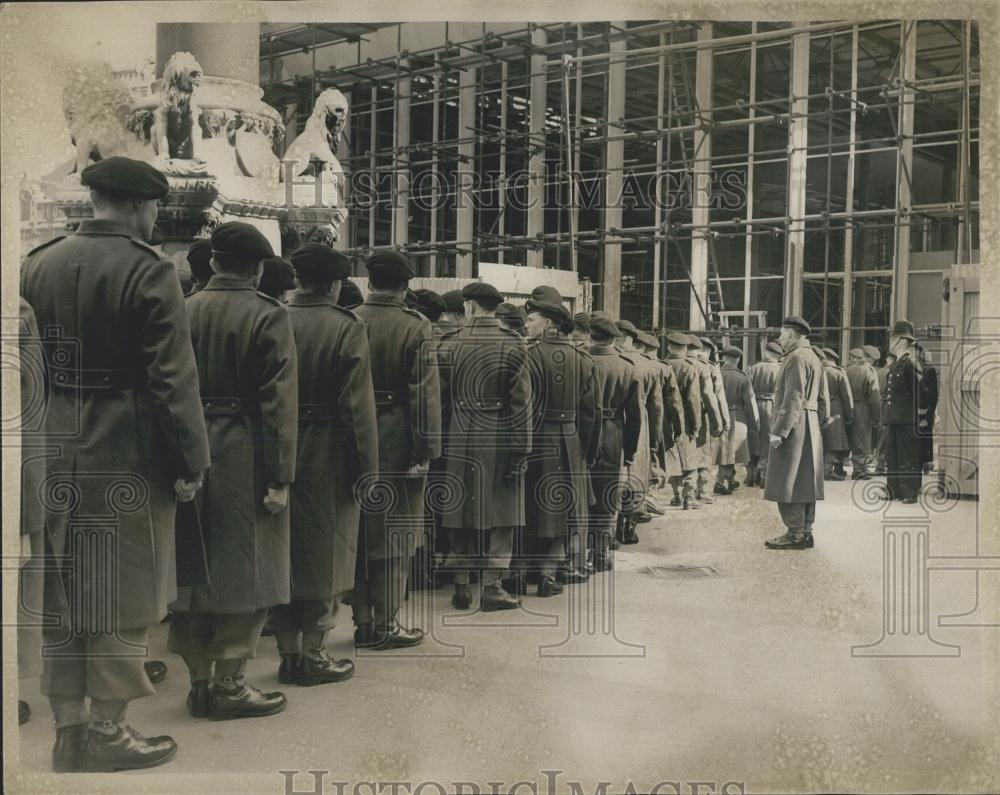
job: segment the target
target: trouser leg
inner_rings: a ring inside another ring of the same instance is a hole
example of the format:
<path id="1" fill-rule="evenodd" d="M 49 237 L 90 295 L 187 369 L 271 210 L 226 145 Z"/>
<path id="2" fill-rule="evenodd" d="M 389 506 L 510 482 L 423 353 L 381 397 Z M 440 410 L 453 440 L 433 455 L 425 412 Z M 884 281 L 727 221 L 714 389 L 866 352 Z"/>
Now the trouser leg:
<path id="1" fill-rule="evenodd" d="M 308 603 L 301 600 L 292 600 L 289 604 L 277 605 L 271 609 L 270 618 L 271 626 L 274 632 L 280 654 L 299 654 L 302 649 L 303 624 L 305 607 Z"/>
<path id="2" fill-rule="evenodd" d="M 536 566 L 541 576 L 555 577 L 556 568 L 565 557 L 565 545 L 564 538 L 560 537 L 538 539 L 538 554 L 536 560 Z"/>
<path id="3" fill-rule="evenodd" d="M 503 571 L 509 567 L 512 551 L 514 531 L 514 527 L 499 527 L 485 531 L 485 565 L 482 576 L 483 587 L 498 584 Z"/>
<path id="4" fill-rule="evenodd" d="M 248 613 L 228 614 L 215 614 L 215 631 L 207 649 L 208 657 L 215 662 L 215 684 L 226 684 L 227 679 L 237 679 L 241 677 L 245 667 L 247 659 L 255 657 L 256 647 L 268 613 L 267 608 Z"/>
<path id="5" fill-rule="evenodd" d="M 806 514 L 805 503 L 783 503 L 779 502 L 778 507 L 782 520 L 790 534 L 795 534 L 802 533 L 804 529 L 806 520 Z"/>
<path id="6" fill-rule="evenodd" d="M 384 628 L 394 626 L 405 588 L 407 572 L 407 558 L 392 557 L 369 560 L 370 597 L 372 602 L 375 626 Z"/>
<path id="7" fill-rule="evenodd" d="M 329 631 L 335 627 L 339 604 L 336 598 L 325 600 L 308 600 L 301 602 L 302 652 L 308 655 L 315 656 L 324 649 Z"/>
<path id="8" fill-rule="evenodd" d="M 803 516 L 803 530 L 807 533 L 812 533 L 815 520 L 816 504 L 813 500 L 813 502 L 804 503 Z"/>
<path id="9" fill-rule="evenodd" d="M 182 657 L 188 669 L 191 683 L 213 679 L 213 662 L 208 655 L 208 647 L 214 632 L 214 620 L 212 614 L 199 612 L 175 612 L 172 616 L 168 638 L 168 649 Z"/>
<path id="10" fill-rule="evenodd" d="M 373 614 L 369 566 L 371 562 L 367 560 L 366 548 L 363 538 L 359 536 L 354 585 L 351 596 L 351 605 L 354 624 L 360 626 L 371 623 L 373 619 Z"/>
<path id="11" fill-rule="evenodd" d="M 900 465 L 897 447 L 897 429 L 901 426 L 883 426 L 884 443 L 883 447 L 887 475 L 886 484 L 891 499 L 895 500 L 903 498 L 902 487 L 900 481 Z"/>
<path id="12" fill-rule="evenodd" d="M 86 685 L 87 671 L 86 642 L 83 637 L 76 637 L 60 645 L 58 657 L 44 656 L 41 683 L 42 693 L 48 697 L 57 728 L 89 722 L 89 713 L 86 703 Z"/>

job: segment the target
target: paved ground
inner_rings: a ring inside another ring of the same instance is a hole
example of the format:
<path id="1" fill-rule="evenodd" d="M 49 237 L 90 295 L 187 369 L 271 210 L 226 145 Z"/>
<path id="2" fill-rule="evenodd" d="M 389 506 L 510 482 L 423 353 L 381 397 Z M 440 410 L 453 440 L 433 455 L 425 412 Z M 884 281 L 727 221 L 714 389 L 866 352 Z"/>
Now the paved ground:
<path id="1" fill-rule="evenodd" d="M 288 688 L 289 708 L 278 717 L 220 724 L 189 719 L 183 705 L 187 687 L 182 661 L 165 651 L 165 625 L 154 632 L 152 656 L 167 660 L 171 669 L 157 696 L 134 703 L 130 720 L 147 734 L 170 733 L 181 745 L 177 758 L 156 773 L 74 777 L 83 790 L 248 791 L 288 792 L 282 770 L 325 771 L 322 792 L 392 792 L 357 782 L 408 782 L 398 792 L 455 790 L 454 782 L 478 782 L 483 792 L 506 791 L 525 778 L 543 792 L 553 777 L 560 792 L 577 780 L 589 794 L 600 780 L 612 782 L 608 792 L 648 792 L 663 780 L 660 793 L 691 792 L 693 782 L 714 782 L 697 792 L 736 792 L 740 781 L 748 792 L 807 791 L 998 791 L 1000 784 L 997 719 L 996 628 L 939 625 L 940 615 L 970 614 L 944 623 L 970 625 L 999 619 L 977 600 L 976 573 L 968 571 L 930 572 L 930 635 L 915 650 L 953 657 L 863 658 L 852 656 L 852 646 L 876 643 L 883 633 L 883 509 L 865 505 L 856 483 L 830 483 L 816 520 L 816 549 L 806 552 L 768 552 L 762 540 L 782 532 L 775 507 L 747 488 L 700 511 L 667 510 L 667 515 L 639 528 L 641 543 L 618 552 L 618 570 L 557 598 L 525 597 L 523 611 L 486 615 L 453 613 L 447 590 L 418 593 L 407 603 L 411 621 L 433 630 L 432 640 L 409 656 L 402 651 L 359 656 L 355 678 L 346 683 L 306 689 Z M 930 516 L 931 555 L 976 554 L 976 502 L 939 505 Z M 21 752 L 33 787 L 43 787 L 53 732 L 36 681 L 23 682 L 36 716 L 20 730 Z M 264 689 L 277 688 L 273 639 L 265 639 L 249 670 L 252 681 Z M 605 607 L 592 634 L 571 634 L 567 627 L 587 597 Z M 337 656 L 353 654 L 347 610 L 330 644 Z M 919 506 L 906 506 L 911 528 L 927 525 Z M 292 782 L 299 791 L 314 792 L 314 779 L 304 772 Z"/>

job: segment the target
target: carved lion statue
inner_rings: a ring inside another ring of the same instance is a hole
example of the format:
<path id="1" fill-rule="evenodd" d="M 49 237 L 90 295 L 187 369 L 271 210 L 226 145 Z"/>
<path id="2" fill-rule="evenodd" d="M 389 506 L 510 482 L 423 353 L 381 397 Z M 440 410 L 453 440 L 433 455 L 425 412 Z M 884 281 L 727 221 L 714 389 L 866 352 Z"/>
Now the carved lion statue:
<path id="1" fill-rule="evenodd" d="M 153 130 L 151 136 L 154 150 L 160 159 L 202 160 L 198 156 L 201 136 L 200 111 L 193 93 L 203 77 L 202 67 L 190 52 L 176 52 L 170 57 L 163 70 L 160 100 L 154 112 Z"/>
<path id="2" fill-rule="evenodd" d="M 294 161 L 291 170 L 291 177 L 298 177 L 307 169 L 311 161 L 316 160 L 322 163 L 325 171 L 342 174 L 342 168 L 335 154 L 339 138 L 347 123 L 349 109 L 346 97 L 338 89 L 326 89 L 318 96 L 312 113 L 306 123 L 302 132 L 290 145 L 283 158 L 284 162 Z"/>
<path id="3" fill-rule="evenodd" d="M 131 93 L 125 85 L 116 79 L 108 64 L 86 64 L 75 68 L 62 94 L 63 113 L 66 119 L 72 142 L 76 150 L 75 169 L 78 176 L 92 159 L 96 160 L 123 153 L 127 150 L 129 137 L 125 122 L 132 103 Z"/>

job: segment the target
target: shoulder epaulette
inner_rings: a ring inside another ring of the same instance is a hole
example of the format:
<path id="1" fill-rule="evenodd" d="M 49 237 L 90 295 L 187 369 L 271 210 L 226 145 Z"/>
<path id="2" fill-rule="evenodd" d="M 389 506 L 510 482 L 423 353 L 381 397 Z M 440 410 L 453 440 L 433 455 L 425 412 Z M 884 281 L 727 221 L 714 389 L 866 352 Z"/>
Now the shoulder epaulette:
<path id="1" fill-rule="evenodd" d="M 332 308 L 338 312 L 348 315 L 351 318 L 356 321 L 361 322 L 361 318 L 354 312 L 350 309 L 334 304 L 330 304 L 331 308 Z"/>
<path id="2" fill-rule="evenodd" d="M 145 252 L 154 256 L 158 259 L 164 259 L 162 254 L 144 242 L 134 237 L 129 236 L 128 239 L 131 243 Z"/>
<path id="3" fill-rule="evenodd" d="M 258 290 L 255 292 L 257 296 L 276 306 L 284 306 L 281 302 L 274 298 Z"/>
<path id="4" fill-rule="evenodd" d="M 461 331 L 461 327 L 451 329 L 442 333 L 439 338 L 441 340 L 457 335 Z"/>
<path id="5" fill-rule="evenodd" d="M 31 256 L 37 252 L 49 246 L 66 238 L 66 236 L 58 236 L 37 246 L 30 251 L 28 253 L 26 256 Z"/>
<path id="6" fill-rule="evenodd" d="M 407 314 L 413 316 L 419 319 L 426 319 L 426 317 L 417 311 L 403 305 L 402 310 Z M 430 322 L 428 319 L 428 323 Z"/>
<path id="7" fill-rule="evenodd" d="M 636 363 L 636 361 L 620 351 L 618 351 L 619 356 L 627 362 L 634 366 Z"/>

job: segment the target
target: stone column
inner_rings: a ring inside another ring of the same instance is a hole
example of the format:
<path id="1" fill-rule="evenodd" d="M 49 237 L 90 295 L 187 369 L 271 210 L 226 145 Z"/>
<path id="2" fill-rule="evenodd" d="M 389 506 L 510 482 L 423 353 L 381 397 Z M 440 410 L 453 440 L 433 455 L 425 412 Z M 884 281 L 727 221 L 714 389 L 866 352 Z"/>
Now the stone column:
<path id="1" fill-rule="evenodd" d="M 185 51 L 195 55 L 207 75 L 243 81 L 256 86 L 259 81 L 259 43 L 260 23 L 158 23 L 156 35 L 156 76 L 161 76 L 165 64 L 173 53 Z"/>

